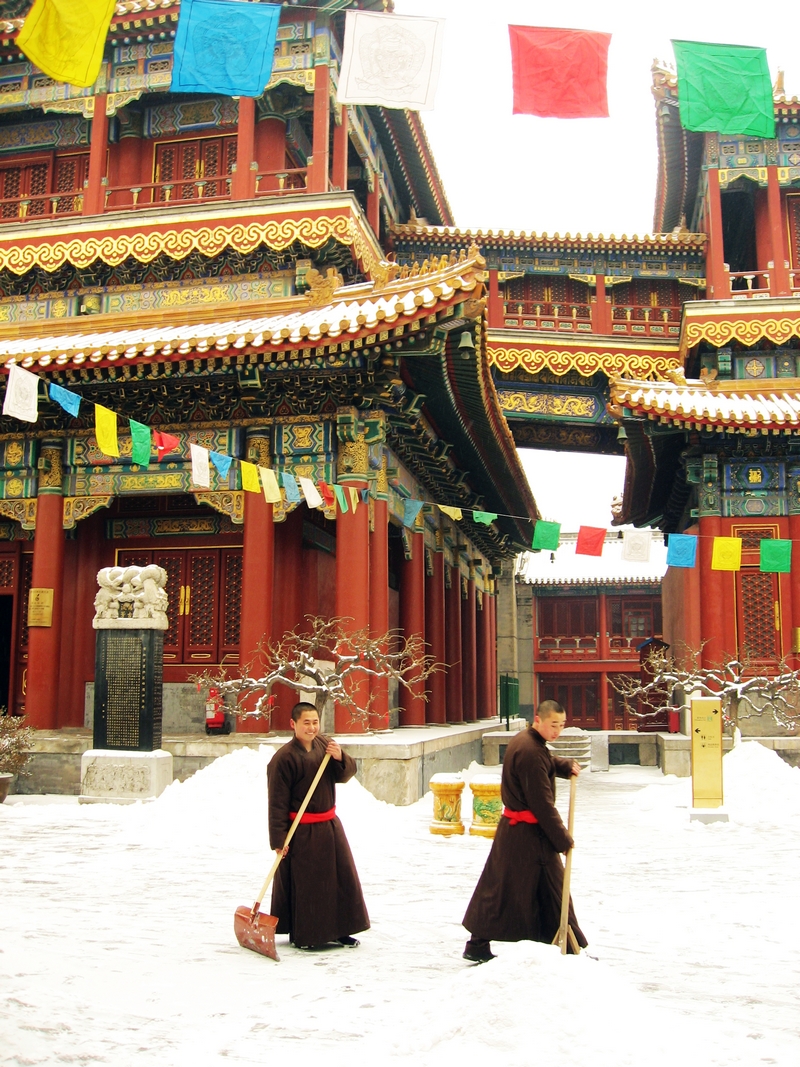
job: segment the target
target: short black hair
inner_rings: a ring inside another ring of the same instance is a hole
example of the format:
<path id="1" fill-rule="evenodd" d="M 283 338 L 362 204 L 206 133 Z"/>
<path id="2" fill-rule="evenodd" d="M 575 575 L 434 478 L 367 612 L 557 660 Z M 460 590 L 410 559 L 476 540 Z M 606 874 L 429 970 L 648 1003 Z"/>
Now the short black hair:
<path id="1" fill-rule="evenodd" d="M 541 702 L 538 707 L 536 713 L 540 719 L 547 719 L 554 715 L 566 715 L 566 711 L 560 703 L 552 699 L 548 699 Z"/>
<path id="2" fill-rule="evenodd" d="M 290 715 L 291 721 L 298 722 L 304 711 L 308 710 L 318 714 L 316 706 L 312 703 L 302 701 L 304 702 L 298 702 L 292 709 Z"/>

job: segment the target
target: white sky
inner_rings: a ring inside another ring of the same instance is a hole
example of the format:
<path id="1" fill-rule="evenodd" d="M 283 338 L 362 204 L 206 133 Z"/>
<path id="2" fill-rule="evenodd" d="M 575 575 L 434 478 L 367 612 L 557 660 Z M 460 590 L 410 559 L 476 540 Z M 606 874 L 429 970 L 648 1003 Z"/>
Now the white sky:
<path id="1" fill-rule="evenodd" d="M 396 0 L 396 13 L 446 18 L 443 60 L 435 110 L 422 115 L 457 226 L 461 228 L 570 233 L 641 234 L 651 231 L 656 183 L 657 148 L 650 68 L 654 58 L 672 60 L 671 38 L 766 46 L 773 81 L 779 67 L 785 70 L 787 92 L 800 94 L 800 60 L 795 59 L 797 34 L 786 22 L 786 8 L 736 0 L 676 0 L 664 5 L 647 0 L 610 0 L 605 4 L 575 0 L 566 7 L 525 0 Z M 609 119 L 562 120 L 513 115 L 510 58 L 508 24 L 564 26 L 609 32 Z M 610 499 L 622 490 L 625 462 L 614 457 L 594 457 L 521 450 L 521 456 L 542 514 L 570 528 L 608 524 Z"/>

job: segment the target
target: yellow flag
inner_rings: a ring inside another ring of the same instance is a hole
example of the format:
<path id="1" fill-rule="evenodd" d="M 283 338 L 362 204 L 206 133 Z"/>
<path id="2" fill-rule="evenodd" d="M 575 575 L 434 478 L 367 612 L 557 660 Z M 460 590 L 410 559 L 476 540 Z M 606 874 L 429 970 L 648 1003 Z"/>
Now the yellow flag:
<path id="1" fill-rule="evenodd" d="M 117 433 L 117 417 L 116 413 L 98 404 L 95 404 L 95 431 L 98 447 L 104 454 L 113 457 L 120 457 Z"/>
<path id="2" fill-rule="evenodd" d="M 349 497 L 350 507 L 353 514 L 355 514 L 360 500 L 359 490 L 352 486 L 346 486 Z"/>
<path id="3" fill-rule="evenodd" d="M 243 490 L 251 492 L 260 493 L 261 489 L 259 481 L 258 469 L 255 464 L 245 461 L 240 461 L 241 470 L 242 486 Z"/>
<path id="4" fill-rule="evenodd" d="M 742 539 L 737 537 L 714 537 L 711 568 L 715 570 L 738 571 L 741 567 L 742 545 Z"/>
<path id="5" fill-rule="evenodd" d="M 259 466 L 258 471 L 263 489 L 265 498 L 268 503 L 276 504 L 281 502 L 281 494 L 276 475 L 272 469 Z"/>
<path id="6" fill-rule="evenodd" d="M 94 85 L 100 71 L 105 43 L 115 5 L 115 0 L 35 0 L 17 37 L 16 44 L 29 60 L 54 80 L 85 88 Z"/>
<path id="7" fill-rule="evenodd" d="M 439 509 L 455 521 L 462 521 L 462 510 L 457 507 L 452 507 L 439 505 Z"/>

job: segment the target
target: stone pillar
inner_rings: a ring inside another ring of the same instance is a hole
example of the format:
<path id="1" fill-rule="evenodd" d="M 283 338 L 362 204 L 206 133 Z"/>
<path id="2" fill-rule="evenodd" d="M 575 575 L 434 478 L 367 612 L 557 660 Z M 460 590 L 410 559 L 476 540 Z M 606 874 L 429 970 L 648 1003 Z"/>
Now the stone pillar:
<path id="1" fill-rule="evenodd" d="M 444 544 L 441 532 L 436 530 L 436 549 L 432 554 L 432 573 L 426 576 L 425 585 L 425 630 L 427 645 L 427 652 L 437 664 L 446 663 L 445 620 L 445 588 L 444 573 L 445 569 Z M 446 677 L 444 671 L 437 671 L 430 676 L 427 683 L 428 699 L 426 714 L 426 721 L 430 723 L 446 723 Z"/>
<path id="2" fill-rule="evenodd" d="M 329 96 L 330 74 L 326 59 L 324 63 L 319 63 L 315 68 L 315 83 L 313 113 L 313 162 L 309 169 L 308 191 L 313 193 L 328 192 L 329 182 L 328 178 L 330 157 L 329 141 L 330 131 L 330 100 Z"/>
<path id="3" fill-rule="evenodd" d="M 342 191 L 346 190 L 348 186 L 349 125 L 348 110 L 347 105 L 340 105 L 341 120 L 334 128 L 333 139 L 332 186 Z"/>
<path id="4" fill-rule="evenodd" d="M 356 489 L 359 494 L 359 500 L 354 511 L 349 500 L 347 512 L 338 511 L 336 522 L 336 568 L 335 613 L 338 618 L 347 620 L 344 624 L 348 632 L 370 628 L 370 564 L 369 541 L 369 505 L 360 499 L 360 491 L 369 487 L 368 448 L 363 431 L 359 430 L 358 413 L 349 409 L 340 413 L 337 419 L 338 447 L 338 483 Z M 336 732 L 362 732 L 366 724 L 354 721 L 352 709 L 336 706 Z M 366 710 L 369 698 L 369 680 L 365 677 L 352 681 L 351 692 L 360 711 Z"/>
<path id="5" fill-rule="evenodd" d="M 496 637 L 497 659 L 498 674 L 518 677 L 518 642 L 516 582 L 512 563 L 504 567 L 498 579 L 495 601 L 497 630 Z"/>
<path id="6" fill-rule="evenodd" d="M 250 97 L 240 97 L 238 112 L 236 169 L 231 178 L 231 196 L 233 200 L 251 199 L 255 196 L 256 180 L 256 172 L 252 165 L 255 161 L 255 140 L 256 100 Z"/>
<path id="7" fill-rule="evenodd" d="M 518 665 L 520 714 L 531 721 L 536 703 L 534 668 L 534 635 L 535 601 L 533 594 L 533 587 L 527 583 L 519 582 L 516 587 L 518 639 Z"/>
<path id="8" fill-rule="evenodd" d="M 240 666 L 244 666 L 254 660 L 259 643 L 273 638 L 274 543 L 273 505 L 268 503 L 262 494 L 244 492 L 244 528 L 242 570 L 242 592 L 240 634 Z M 247 431 L 247 456 L 249 461 L 265 467 L 273 467 L 269 431 L 264 429 L 252 428 Z M 257 719 L 240 719 L 237 724 L 237 732 L 264 732 L 266 723 Z"/>
<path id="9" fill-rule="evenodd" d="M 475 575 L 474 563 L 470 562 L 469 577 L 466 583 L 466 595 L 462 597 L 462 697 L 464 720 L 468 722 L 478 721 L 477 631 Z"/>
<path id="10" fill-rule="evenodd" d="M 400 627 L 405 637 L 417 634 L 425 641 L 425 578 L 424 537 L 419 514 L 417 527 L 413 531 L 404 531 L 407 535 L 404 539 L 405 557 L 401 572 L 400 603 Z M 411 689 L 400 686 L 400 726 L 415 726 L 424 725 L 426 720 L 425 683 L 420 679 L 412 684 Z"/>
<path id="11" fill-rule="evenodd" d="M 31 726 L 37 729 L 53 729 L 57 727 L 63 592 L 63 562 L 64 554 L 62 441 L 44 439 L 39 452 L 38 499 L 31 585 L 28 604 L 22 604 L 22 610 L 27 613 L 29 630 L 25 709 Z"/>
<path id="12" fill-rule="evenodd" d="M 477 604 L 478 597 L 476 592 L 476 633 L 477 719 L 490 718 L 496 711 L 492 697 L 492 664 L 493 650 L 491 646 L 491 627 L 489 597 L 484 587 L 481 593 L 479 608 Z"/>
<path id="13" fill-rule="evenodd" d="M 104 185 L 108 144 L 108 119 L 106 112 L 107 94 L 102 93 L 94 96 L 94 110 L 91 125 L 91 134 L 88 178 L 83 200 L 83 215 L 94 215 L 104 212 L 105 190 Z"/>
<path id="14" fill-rule="evenodd" d="M 447 665 L 447 672 L 445 677 L 447 721 L 453 723 L 463 722 L 462 670 L 461 637 L 461 585 L 460 572 L 456 557 L 456 565 L 448 566 L 449 580 L 445 594 L 445 661 Z"/>
<path id="15" fill-rule="evenodd" d="M 388 503 L 381 489 L 381 472 L 385 486 L 385 463 L 378 477 L 377 494 L 373 502 L 373 527 L 369 536 L 369 623 L 372 636 L 380 636 L 389 631 L 388 509 Z M 390 729 L 388 677 L 371 679 L 370 729 L 382 731 Z"/>

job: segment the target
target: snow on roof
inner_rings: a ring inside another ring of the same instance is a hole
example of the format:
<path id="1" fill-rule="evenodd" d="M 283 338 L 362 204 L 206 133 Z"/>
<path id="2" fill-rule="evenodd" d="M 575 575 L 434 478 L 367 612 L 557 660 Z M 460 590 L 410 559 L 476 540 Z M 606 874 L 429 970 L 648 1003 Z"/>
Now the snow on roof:
<path id="1" fill-rule="evenodd" d="M 649 562 L 630 562 L 622 559 L 623 540 L 622 531 L 606 532 L 602 557 L 576 555 L 577 533 L 562 533 L 559 549 L 555 551 L 523 552 L 517 559 L 516 577 L 525 582 L 536 586 L 611 584 L 647 584 L 660 583 L 666 571 L 666 547 L 661 533 L 653 530 Z"/>

